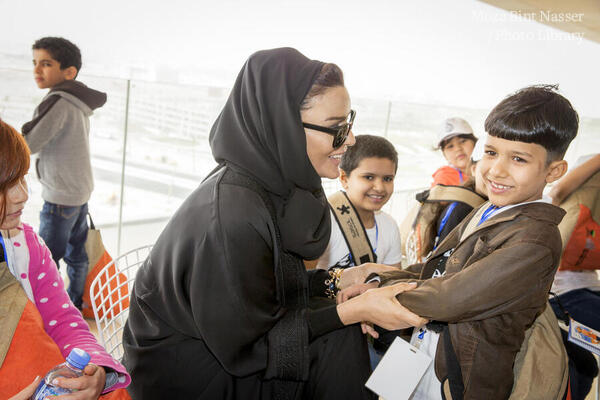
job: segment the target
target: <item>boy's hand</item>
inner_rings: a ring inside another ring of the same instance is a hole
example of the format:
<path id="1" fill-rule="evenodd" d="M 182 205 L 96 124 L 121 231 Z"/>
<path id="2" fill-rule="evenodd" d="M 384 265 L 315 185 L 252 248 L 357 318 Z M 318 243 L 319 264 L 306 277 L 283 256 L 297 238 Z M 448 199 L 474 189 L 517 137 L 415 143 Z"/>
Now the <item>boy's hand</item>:
<path id="1" fill-rule="evenodd" d="M 361 322 L 368 322 L 389 330 L 401 329 L 413 326 L 420 326 L 425 324 L 428 320 L 422 318 L 408 310 L 400 304 L 396 298 L 396 295 L 405 291 L 414 289 L 417 284 L 399 283 L 391 286 L 368 290 L 362 294 L 337 305 L 338 316 L 344 325 L 349 325 Z M 369 331 L 366 325 L 362 330 Z"/>
<path id="2" fill-rule="evenodd" d="M 379 282 L 372 282 L 370 283 L 362 283 L 353 285 L 345 289 L 339 291 L 336 297 L 336 303 L 339 304 L 344 302 L 365 292 L 370 289 L 378 288 Z"/>
<path id="3" fill-rule="evenodd" d="M 54 397 L 51 400 L 97 400 L 104 389 L 106 377 L 105 369 L 94 364 L 89 364 L 85 367 L 83 376 L 76 378 L 57 378 L 55 379 L 57 386 L 70 389 L 76 389 L 77 391 L 73 393 Z"/>
<path id="4" fill-rule="evenodd" d="M 340 278 L 339 289 L 341 290 L 356 284 L 362 284 L 370 274 L 374 273 L 378 274 L 383 272 L 396 271 L 399 269 L 392 266 L 380 264 L 372 263 L 366 263 L 359 266 L 344 269 Z"/>
<path id="5" fill-rule="evenodd" d="M 374 338 L 375 339 L 377 339 L 379 337 L 379 333 L 374 329 L 372 324 L 367 322 L 362 322 L 361 325 L 361 329 L 363 333 L 364 334 L 368 334 Z"/>
<path id="6" fill-rule="evenodd" d="M 35 378 L 33 382 L 26 387 L 21 391 L 9 399 L 10 400 L 28 400 L 34 393 L 40 381 L 40 377 L 39 376 Z"/>
<path id="7" fill-rule="evenodd" d="M 409 310 L 400 304 L 396 298 L 396 295 L 405 291 L 414 289 L 417 285 L 404 283 L 400 283 L 389 286 L 370 290 L 359 297 L 355 298 L 357 300 L 364 296 L 365 306 L 368 311 L 365 320 L 388 330 L 394 330 L 424 325 L 427 321 Z"/>

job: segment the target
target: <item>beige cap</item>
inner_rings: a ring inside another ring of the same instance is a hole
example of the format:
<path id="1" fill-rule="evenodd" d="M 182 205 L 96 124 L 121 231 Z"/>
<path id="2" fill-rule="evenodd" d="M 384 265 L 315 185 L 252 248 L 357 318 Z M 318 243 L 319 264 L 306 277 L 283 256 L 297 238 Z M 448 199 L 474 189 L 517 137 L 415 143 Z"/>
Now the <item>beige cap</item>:
<path id="1" fill-rule="evenodd" d="M 437 146 L 439 148 L 442 142 L 455 136 L 462 135 L 473 135 L 473 130 L 470 125 L 467 121 L 461 118 L 457 117 L 453 117 L 445 120 L 441 130 L 438 135 Z M 477 139 L 475 136 L 475 140 Z"/>

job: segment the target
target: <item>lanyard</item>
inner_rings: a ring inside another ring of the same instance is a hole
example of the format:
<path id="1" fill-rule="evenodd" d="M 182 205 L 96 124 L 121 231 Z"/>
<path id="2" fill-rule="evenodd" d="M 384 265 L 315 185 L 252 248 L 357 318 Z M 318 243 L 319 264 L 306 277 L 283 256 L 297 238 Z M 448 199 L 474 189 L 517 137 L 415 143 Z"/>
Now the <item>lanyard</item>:
<path id="1" fill-rule="evenodd" d="M 376 253 L 377 248 L 378 244 L 378 225 L 376 219 L 375 220 L 376 236 L 376 238 L 375 245 L 373 249 L 373 253 Z"/>
<path id="2" fill-rule="evenodd" d="M 423 327 L 419 329 L 419 333 L 417 337 L 413 346 L 417 348 L 419 350 L 423 342 L 425 334 L 427 333 L 427 331 L 425 327 Z"/>
<path id="3" fill-rule="evenodd" d="M 478 226 L 484 222 L 490 217 L 493 212 L 501 208 L 502 207 L 498 207 L 492 204 L 484 211 L 478 224 L 476 225 Z"/>
<path id="4" fill-rule="evenodd" d="M 378 226 L 376 218 L 374 218 L 375 222 L 376 236 L 375 245 L 373 248 L 373 253 L 376 254 L 376 252 L 378 244 Z M 351 252 L 349 252 L 348 255 L 350 263 L 353 263 L 353 258 Z"/>
<path id="5" fill-rule="evenodd" d="M 437 235 L 434 242 L 434 246 L 433 249 L 435 249 L 436 248 L 441 234 L 449 218 L 454 210 L 458 204 L 458 202 L 454 202 L 449 205 L 449 206 L 444 215 L 440 224 L 440 226 L 437 232 Z"/>
<path id="6" fill-rule="evenodd" d="M 459 174 L 459 180 L 462 185 L 463 181 L 463 175 L 461 170 L 451 165 L 451 167 L 455 169 Z"/>
<path id="7" fill-rule="evenodd" d="M 6 250 L 6 246 L 3 238 L 0 232 L 0 246 L 2 247 L 2 251 L 3 261 L 6 261 L 7 265 L 8 263 L 8 258 Z"/>

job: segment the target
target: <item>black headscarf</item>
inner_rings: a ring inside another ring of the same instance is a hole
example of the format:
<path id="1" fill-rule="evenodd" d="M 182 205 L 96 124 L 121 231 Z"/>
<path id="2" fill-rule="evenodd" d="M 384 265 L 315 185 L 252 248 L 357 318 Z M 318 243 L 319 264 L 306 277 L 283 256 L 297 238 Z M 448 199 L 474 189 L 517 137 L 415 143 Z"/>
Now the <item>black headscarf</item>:
<path id="1" fill-rule="evenodd" d="M 323 253 L 328 243 L 331 230 L 328 205 L 321 186 L 321 179 L 313 167 L 307 155 L 306 138 L 300 115 L 300 105 L 324 65 L 321 61 L 310 60 L 293 48 L 280 48 L 256 52 L 249 58 L 240 72 L 229 98 L 211 130 L 210 143 L 215 161 L 233 166 L 254 177 L 269 193 L 275 205 L 284 249 L 306 259 L 315 259 Z"/>

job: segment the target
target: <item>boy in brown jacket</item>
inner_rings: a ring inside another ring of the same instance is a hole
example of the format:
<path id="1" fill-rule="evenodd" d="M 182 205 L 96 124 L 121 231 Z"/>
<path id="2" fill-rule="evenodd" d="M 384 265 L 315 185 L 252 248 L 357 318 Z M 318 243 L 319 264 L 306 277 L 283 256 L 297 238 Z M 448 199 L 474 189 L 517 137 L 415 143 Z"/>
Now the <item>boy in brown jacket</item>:
<path id="1" fill-rule="evenodd" d="M 533 86 L 522 89 L 501 101 L 486 118 L 485 129 L 488 134 L 483 157 L 476 168 L 476 178 L 484 183 L 489 200 L 469 214 L 440 244 L 425 263 L 412 265 L 405 270 L 380 274 L 382 286 L 404 279 L 417 279 L 418 288 L 397 295 L 399 302 L 411 311 L 434 322 L 414 333 L 412 343 L 434 357 L 434 368 L 424 376 L 414 394 L 414 399 L 508 399 L 513 389 L 513 364 L 524 340 L 526 331 L 544 310 L 561 252 L 561 239 L 557 226 L 565 212 L 541 196 L 545 185 L 560 178 L 568 169 L 563 157 L 578 128 L 578 116 L 568 100 L 557 93 L 554 86 Z M 437 278 L 431 278 L 435 270 Z"/>

